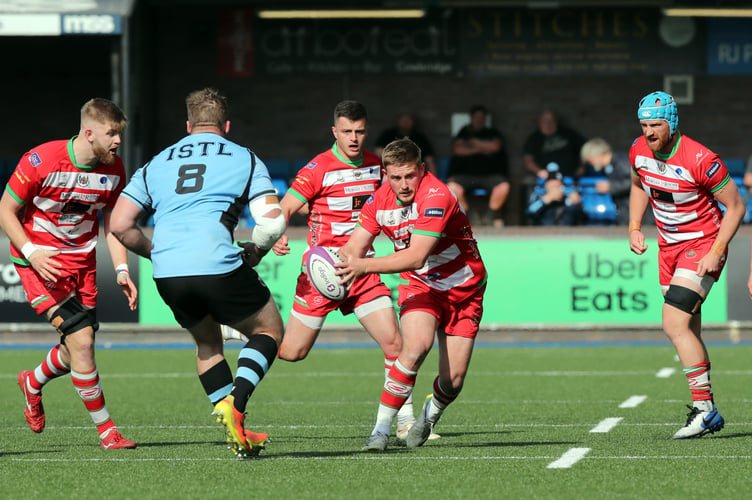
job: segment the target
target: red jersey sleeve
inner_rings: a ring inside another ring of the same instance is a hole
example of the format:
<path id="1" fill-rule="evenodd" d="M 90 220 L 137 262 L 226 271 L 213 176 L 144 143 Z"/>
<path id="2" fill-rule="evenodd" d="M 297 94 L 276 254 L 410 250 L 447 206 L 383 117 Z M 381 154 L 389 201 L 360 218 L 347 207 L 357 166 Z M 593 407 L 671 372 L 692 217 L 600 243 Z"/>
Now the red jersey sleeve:
<path id="1" fill-rule="evenodd" d="M 322 184 L 323 168 L 317 168 L 320 164 L 316 162 L 316 158 L 299 170 L 291 186 L 291 190 L 298 194 L 298 198 L 302 197 L 301 201 L 308 202 L 317 196 L 321 189 Z"/>
<path id="2" fill-rule="evenodd" d="M 437 190 L 438 192 L 429 192 L 428 195 L 421 199 L 418 204 L 418 217 L 414 224 L 413 233 L 421 233 L 439 237 L 444 233 L 448 223 L 455 204 L 454 200 L 447 190 Z"/>
<path id="3" fill-rule="evenodd" d="M 381 193 L 382 189 L 380 189 L 367 200 L 360 213 L 358 219 L 358 225 L 373 235 L 377 235 L 381 232 L 381 227 L 376 218 L 377 210 L 377 195 Z M 389 192 L 391 192 L 390 188 Z"/>
<path id="4" fill-rule="evenodd" d="M 697 182 L 711 192 L 714 192 L 728 181 L 729 177 L 728 169 L 717 154 L 713 153 L 708 155 L 700 161 Z"/>
<path id="5" fill-rule="evenodd" d="M 6 188 L 12 194 L 15 199 L 21 203 L 26 203 L 32 200 L 39 190 L 40 174 L 36 166 L 40 163 L 38 154 L 31 150 L 25 154 L 19 162 L 14 172 L 8 182 Z"/>

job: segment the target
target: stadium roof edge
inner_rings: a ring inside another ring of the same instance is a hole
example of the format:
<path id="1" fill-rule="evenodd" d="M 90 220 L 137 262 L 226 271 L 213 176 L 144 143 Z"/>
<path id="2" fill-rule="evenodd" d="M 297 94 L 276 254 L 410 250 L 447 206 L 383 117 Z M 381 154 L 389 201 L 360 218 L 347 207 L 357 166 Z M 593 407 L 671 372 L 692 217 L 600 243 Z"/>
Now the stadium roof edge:
<path id="1" fill-rule="evenodd" d="M 67 0 L 62 2 L 57 0 L 6 0 L 0 3 L 0 14 L 86 14 L 109 15 L 130 16 L 136 0 Z"/>

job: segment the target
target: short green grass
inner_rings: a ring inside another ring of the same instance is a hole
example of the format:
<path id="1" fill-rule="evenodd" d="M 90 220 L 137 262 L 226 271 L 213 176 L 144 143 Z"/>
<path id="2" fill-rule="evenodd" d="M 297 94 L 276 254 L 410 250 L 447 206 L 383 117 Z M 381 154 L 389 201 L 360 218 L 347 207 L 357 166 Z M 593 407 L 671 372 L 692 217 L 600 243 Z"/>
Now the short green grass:
<path id="1" fill-rule="evenodd" d="M 265 498 L 540 498 L 563 499 L 602 498 L 685 498 L 709 495 L 720 498 L 748 498 L 752 465 L 752 346 L 712 346 L 714 390 L 727 424 L 723 432 L 697 440 L 674 441 L 669 438 L 684 422 L 689 394 L 671 346 L 567 347 L 477 347 L 463 393 L 444 415 L 436 430 L 443 438 L 411 451 L 393 440 L 385 453 L 370 454 L 359 452 L 372 427 L 383 380 L 382 359 L 377 349 L 316 349 L 300 363 L 276 362 L 249 405 L 248 428 L 271 433 L 273 440 L 257 460 L 236 460 L 222 443 L 223 432 L 210 415 L 211 409 L 196 376 L 193 350 L 99 350 L 97 355 L 109 409 L 124 435 L 140 444 L 136 450 L 100 450 L 96 432 L 68 378 L 54 381 L 43 391 L 48 423 L 44 433 L 36 435 L 27 428 L 15 374 L 36 365 L 46 351 L 0 350 L 0 498 L 150 499 Z M 416 396 L 416 413 L 436 373 L 436 357 L 432 353 L 419 375 Z M 547 467 L 573 447 L 590 449 L 583 459 L 562 470 Z M 623 419 L 607 433 L 589 432 L 606 417 Z M 648 397 L 635 408 L 618 408 L 621 403 L 634 394 Z M 660 368 L 676 369 L 668 379 L 655 377 Z M 232 364 L 238 351 L 230 349 L 227 354 Z"/>

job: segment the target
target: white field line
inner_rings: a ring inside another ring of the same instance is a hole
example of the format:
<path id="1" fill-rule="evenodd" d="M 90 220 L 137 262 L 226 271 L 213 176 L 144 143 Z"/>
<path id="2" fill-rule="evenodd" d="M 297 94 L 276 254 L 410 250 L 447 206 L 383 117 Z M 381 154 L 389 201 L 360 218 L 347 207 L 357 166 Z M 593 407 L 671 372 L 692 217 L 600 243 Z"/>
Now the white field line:
<path id="1" fill-rule="evenodd" d="M 552 469 L 556 469 L 571 468 L 576 463 L 585 457 L 591 450 L 590 448 L 571 448 L 558 459 L 548 464 L 547 468 Z"/>
<path id="2" fill-rule="evenodd" d="M 676 371 L 676 368 L 667 367 L 661 369 L 655 374 L 656 378 L 668 378 L 672 376 Z"/>
<path id="3" fill-rule="evenodd" d="M 610 417 L 612 418 L 607 418 L 598 423 L 595 427 L 590 430 L 590 433 L 607 433 L 611 430 L 624 419 L 621 417 Z"/>
<path id="4" fill-rule="evenodd" d="M 638 406 L 648 399 L 646 395 L 634 395 L 631 396 L 619 405 L 619 408 L 634 408 Z"/>
<path id="5" fill-rule="evenodd" d="M 450 455 L 444 455 L 420 456 L 416 453 L 386 454 L 348 454 L 341 456 L 328 455 L 324 456 L 276 456 L 269 452 L 265 452 L 259 457 L 248 461 L 252 463 L 257 460 L 265 461 L 299 461 L 303 462 L 320 461 L 431 461 L 439 462 L 444 461 L 528 461 L 551 460 L 557 457 L 546 455 L 524 456 L 483 456 L 461 457 Z M 228 453 L 226 457 L 181 458 L 177 457 L 149 458 L 83 458 L 77 459 L 68 457 L 64 458 L 30 458 L 4 457 L 3 460 L 9 462 L 40 463 L 87 463 L 98 462 L 139 463 L 149 463 L 162 462 L 166 463 L 195 462 L 229 462 L 238 463 L 238 459 Z M 697 455 L 685 456 L 669 455 L 647 456 L 627 455 L 623 456 L 599 456 L 587 457 L 588 461 L 597 460 L 657 460 L 680 461 L 711 460 L 752 460 L 752 455 Z M 546 468 L 563 468 L 550 466 L 563 458 L 562 456 Z"/>

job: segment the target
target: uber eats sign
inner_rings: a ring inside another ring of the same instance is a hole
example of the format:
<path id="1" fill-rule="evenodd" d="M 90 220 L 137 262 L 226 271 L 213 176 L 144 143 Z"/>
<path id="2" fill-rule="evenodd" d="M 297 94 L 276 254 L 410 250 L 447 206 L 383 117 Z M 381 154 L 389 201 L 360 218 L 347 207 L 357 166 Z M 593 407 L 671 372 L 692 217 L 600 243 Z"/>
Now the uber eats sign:
<path id="1" fill-rule="evenodd" d="M 479 248 L 489 273 L 482 323 L 487 325 L 512 323 L 545 324 L 606 323 L 639 324 L 660 323 L 663 300 L 658 280 L 657 241 L 649 240 L 646 254 L 638 256 L 630 252 L 627 239 L 609 240 L 479 240 Z M 306 244 L 303 240 L 290 241 L 291 254 L 280 258 L 270 252 L 256 269 L 269 287 L 286 321 L 292 306 L 296 282 Z M 142 260 L 140 287 L 140 322 L 144 324 L 176 324 L 171 314 L 158 295 L 151 279 L 150 262 Z M 727 318 L 727 296 L 725 278 L 727 269 L 703 306 L 703 322 L 724 322 Z M 353 315 L 343 316 L 336 310 L 327 317 L 326 324 L 358 324 Z M 392 245 L 380 236 L 374 247 L 378 256 L 392 253 Z M 391 288 L 396 307 L 398 275 L 385 275 L 382 280 Z"/>

